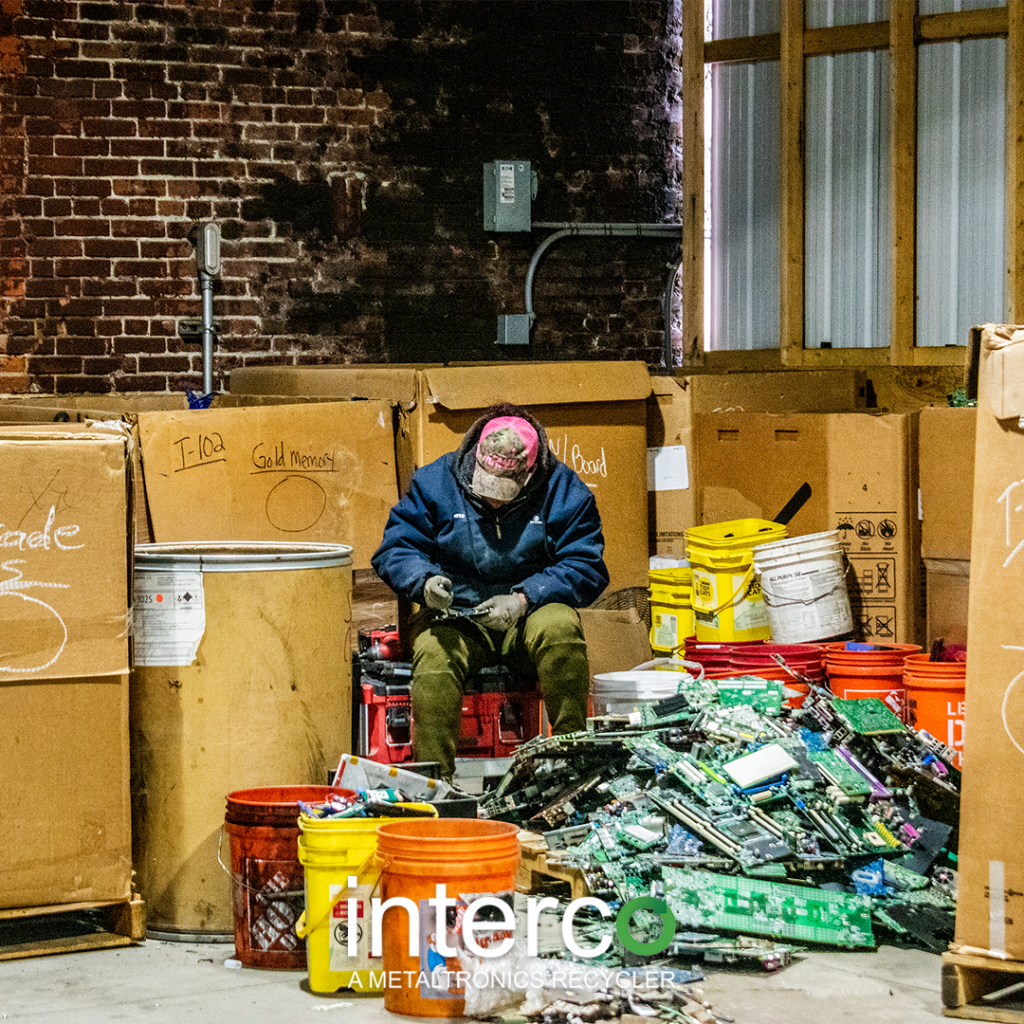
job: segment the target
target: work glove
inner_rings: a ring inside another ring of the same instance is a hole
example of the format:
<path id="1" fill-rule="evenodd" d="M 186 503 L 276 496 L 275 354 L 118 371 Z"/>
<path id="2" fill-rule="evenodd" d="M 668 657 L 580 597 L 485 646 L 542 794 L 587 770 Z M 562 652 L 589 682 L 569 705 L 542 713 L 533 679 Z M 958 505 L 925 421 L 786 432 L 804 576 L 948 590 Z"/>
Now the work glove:
<path id="1" fill-rule="evenodd" d="M 451 580 L 441 575 L 435 575 L 428 578 L 424 585 L 424 601 L 428 608 L 440 611 L 447 609 L 451 605 L 453 598 L 453 590 Z"/>
<path id="2" fill-rule="evenodd" d="M 526 608 L 525 602 L 519 593 L 498 595 L 482 602 L 474 611 L 480 614 L 474 616 L 476 622 L 484 626 L 495 630 L 506 631 L 521 617 L 525 614 Z"/>

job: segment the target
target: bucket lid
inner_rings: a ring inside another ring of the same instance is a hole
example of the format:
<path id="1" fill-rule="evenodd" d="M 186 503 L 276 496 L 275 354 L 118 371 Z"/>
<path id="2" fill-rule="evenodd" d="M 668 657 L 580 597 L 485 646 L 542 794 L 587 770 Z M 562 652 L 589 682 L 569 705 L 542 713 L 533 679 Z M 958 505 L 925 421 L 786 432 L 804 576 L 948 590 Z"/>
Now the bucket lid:
<path id="1" fill-rule="evenodd" d="M 740 547 L 749 548 L 752 541 L 757 542 L 784 538 L 786 534 L 786 526 L 772 521 L 757 519 L 740 519 L 687 528 L 686 537 L 688 543 L 692 540 L 701 546 L 731 548 Z"/>
<path id="2" fill-rule="evenodd" d="M 343 544 L 309 543 L 208 541 L 210 542 L 152 543 L 135 545 L 135 568 L 147 569 L 216 572 L 287 570 L 351 565 L 352 547 Z"/>

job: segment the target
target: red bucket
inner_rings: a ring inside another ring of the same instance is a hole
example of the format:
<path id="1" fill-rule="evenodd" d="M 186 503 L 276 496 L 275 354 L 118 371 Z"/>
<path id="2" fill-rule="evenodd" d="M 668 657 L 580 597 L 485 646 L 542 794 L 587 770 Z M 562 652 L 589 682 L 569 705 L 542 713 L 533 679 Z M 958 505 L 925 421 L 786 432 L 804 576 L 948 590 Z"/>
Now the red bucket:
<path id="1" fill-rule="evenodd" d="M 298 801 L 321 804 L 331 792 L 351 797 L 355 792 L 323 786 L 281 786 L 236 791 L 228 794 L 224 828 L 230 838 L 230 860 L 236 957 L 244 966 L 275 969 L 305 970 L 307 965 L 306 944 L 296 935 L 295 925 L 304 909 L 304 870 L 298 858 L 299 816 Z"/>

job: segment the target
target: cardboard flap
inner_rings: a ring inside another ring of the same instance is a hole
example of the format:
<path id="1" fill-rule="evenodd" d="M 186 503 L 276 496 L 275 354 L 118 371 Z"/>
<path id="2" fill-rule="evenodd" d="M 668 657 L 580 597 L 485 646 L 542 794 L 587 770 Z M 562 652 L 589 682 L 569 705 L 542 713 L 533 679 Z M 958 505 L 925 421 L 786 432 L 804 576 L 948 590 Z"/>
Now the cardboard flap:
<path id="1" fill-rule="evenodd" d="M 222 541 L 274 541 L 342 543 L 352 547 L 354 568 L 367 568 L 397 493 L 391 404 L 386 402 L 356 401 L 139 414 L 143 464 L 154 539 L 159 542 Z"/>
<path id="2" fill-rule="evenodd" d="M 422 372 L 424 401 L 450 409 L 482 409 L 500 402 L 509 402 L 527 407 L 554 404 L 608 402 L 646 399 L 651 393 L 651 380 L 645 363 L 637 361 L 613 362 L 602 361 L 540 364 L 502 364 L 483 367 L 455 367 L 427 369 Z"/>
<path id="3" fill-rule="evenodd" d="M 384 367 L 352 365 L 327 365 L 308 367 L 244 367 L 230 371 L 229 388 L 232 394 L 292 396 L 314 396 L 349 399 L 388 400 L 409 404 L 415 400 L 417 367 L 413 365 Z"/>
<path id="4" fill-rule="evenodd" d="M 584 608 L 579 613 L 586 643 L 591 676 L 614 671 L 628 671 L 648 661 L 653 657 L 648 630 L 635 608 L 618 610 L 608 609 Z"/>

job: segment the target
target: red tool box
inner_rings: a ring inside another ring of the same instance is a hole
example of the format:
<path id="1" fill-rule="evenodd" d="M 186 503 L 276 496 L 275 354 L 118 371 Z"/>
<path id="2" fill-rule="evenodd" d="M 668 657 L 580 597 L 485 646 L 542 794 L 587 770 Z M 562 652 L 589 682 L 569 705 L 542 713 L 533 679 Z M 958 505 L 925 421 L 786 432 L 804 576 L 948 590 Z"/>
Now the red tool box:
<path id="1" fill-rule="evenodd" d="M 456 756 L 490 758 L 510 756 L 523 742 L 541 733 L 541 702 L 539 692 L 531 691 L 468 693 L 463 696 L 462 727 Z M 364 681 L 362 687 L 364 756 L 380 762 L 398 764 L 412 760 L 413 726 L 410 690 L 409 684 L 393 684 L 378 680 Z"/>

